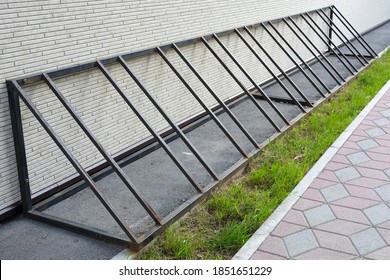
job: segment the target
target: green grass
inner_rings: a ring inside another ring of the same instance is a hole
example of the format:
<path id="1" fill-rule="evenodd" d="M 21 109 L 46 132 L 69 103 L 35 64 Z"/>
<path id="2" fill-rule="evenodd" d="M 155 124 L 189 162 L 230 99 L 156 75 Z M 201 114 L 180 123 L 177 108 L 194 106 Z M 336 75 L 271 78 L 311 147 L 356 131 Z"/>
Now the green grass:
<path id="1" fill-rule="evenodd" d="M 337 94 L 319 106 L 310 114 L 306 116 L 294 127 L 268 145 L 250 163 L 246 173 L 229 185 L 223 186 L 214 191 L 212 195 L 193 210 L 185 217 L 166 230 L 142 255 L 141 259 L 230 259 L 285 198 L 327 149 L 337 138 L 390 78 L 390 52 L 387 52 L 369 68 L 364 71 L 352 82 Z"/>

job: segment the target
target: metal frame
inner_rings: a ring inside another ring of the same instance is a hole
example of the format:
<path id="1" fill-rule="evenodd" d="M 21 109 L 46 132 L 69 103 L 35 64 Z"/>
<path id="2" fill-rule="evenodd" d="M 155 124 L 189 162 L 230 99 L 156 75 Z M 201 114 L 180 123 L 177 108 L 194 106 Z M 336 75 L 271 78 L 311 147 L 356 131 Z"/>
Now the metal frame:
<path id="1" fill-rule="evenodd" d="M 197 203 L 210 191 L 230 177 L 233 171 L 242 167 L 253 154 L 258 152 L 262 147 L 241 123 L 228 106 L 181 51 L 180 47 L 200 41 L 243 91 L 240 95 L 249 99 L 273 127 L 278 135 L 291 124 L 274 103 L 282 102 L 297 106 L 302 112 L 301 116 L 308 112 L 308 108 L 312 108 L 315 101 L 308 99 L 304 93 L 294 82 L 290 76 L 291 70 L 284 70 L 250 30 L 251 26 L 263 28 L 270 37 L 295 66 L 293 70 L 301 72 L 310 84 L 325 98 L 331 91 L 310 66 L 311 62 L 303 59 L 283 36 L 274 25 L 275 21 L 267 21 L 197 38 L 109 58 L 37 75 L 7 81 L 9 100 L 23 211 L 24 216 L 95 238 L 127 246 L 134 250 L 139 250 L 149 242 L 168 225 L 176 220 Z M 152 208 L 132 181 L 123 171 L 116 160 L 101 144 L 93 133 L 53 82 L 53 78 L 76 73 L 97 67 L 108 81 L 151 134 L 154 142 L 158 143 L 192 186 L 196 189 L 197 193 L 167 216 L 163 218 Z M 216 174 L 185 134 L 182 127 L 175 123 L 162 108 L 142 82 L 130 68 L 125 60 L 146 55 L 156 52 L 160 57 L 202 107 L 205 115 L 215 122 L 219 128 L 243 157 L 225 174 Z M 105 166 L 110 166 L 156 224 L 140 237 L 135 234 L 97 187 L 91 174 L 80 164 L 26 94 L 21 86 L 43 80 L 105 160 Z M 339 58 L 347 69 L 353 74 L 358 71 L 350 62 L 347 57 L 357 58 L 365 67 L 376 54 L 372 49 L 334 6 L 323 8 L 277 20 L 285 24 L 311 54 L 314 58 L 340 86 L 347 81 L 327 58 L 330 51 Z M 49 198 L 37 204 L 32 203 L 20 106 L 21 99 L 76 170 L 80 179 L 85 183 L 76 185 L 62 191 L 54 198 Z M 168 123 L 172 131 L 185 143 L 214 181 L 205 187 L 201 187 L 174 154 L 161 134 L 153 129 L 151 125 L 107 70 L 106 65 L 118 63 L 141 90 Z M 86 186 L 90 188 L 115 221 L 126 235 L 127 239 L 115 236 L 107 232 L 44 213 L 42 211 L 77 192 Z M 180 58 L 207 90 L 218 104 L 220 109 L 229 116 L 254 147 L 253 151 L 248 155 L 218 118 L 216 113 L 205 104 L 165 54 L 170 48 Z M 289 98 L 270 96 L 266 94 L 262 87 L 251 75 L 222 41 L 221 37 L 235 33 L 262 67 L 271 75 L 272 81 L 280 85 Z M 300 16 L 328 48 L 328 53 L 321 51 L 293 20 Z M 229 59 L 252 84 L 252 88 L 247 88 L 234 73 L 228 64 L 209 43 L 212 39 Z M 361 54 L 335 23 L 335 16 L 369 54 Z M 285 127 L 279 127 L 257 100 L 259 98 L 265 100 L 283 122 Z M 342 40 L 342 46 L 346 46 L 352 53 L 345 55 L 332 40 L 333 33 Z M 309 14 L 317 14 L 329 29 L 327 35 Z M 285 82 L 289 83 L 303 100 L 298 100 L 286 86 Z M 280 73 L 274 72 L 261 56 L 262 52 Z M 239 30 L 244 31 L 251 39 L 250 43 Z M 339 55 L 350 64 L 353 70 L 343 61 Z M 287 49 L 291 51 L 299 61 L 295 60 Z M 251 42 L 259 48 L 261 53 L 252 46 Z M 269 30 L 266 24 L 271 28 L 278 38 Z M 323 9 L 329 10 L 329 17 Z M 279 42 L 283 41 L 287 48 Z M 322 91 L 317 83 L 321 84 Z M 310 72 L 311 78 L 306 71 Z"/>

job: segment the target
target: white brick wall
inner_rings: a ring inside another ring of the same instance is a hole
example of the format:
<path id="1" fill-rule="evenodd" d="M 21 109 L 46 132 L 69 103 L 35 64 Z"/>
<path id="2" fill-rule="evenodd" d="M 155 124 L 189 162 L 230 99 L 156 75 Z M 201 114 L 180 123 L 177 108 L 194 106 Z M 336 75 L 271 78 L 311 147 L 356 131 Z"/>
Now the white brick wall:
<path id="1" fill-rule="evenodd" d="M 265 20 L 293 14 L 333 4 L 337 6 L 358 30 L 362 31 L 386 20 L 390 13 L 390 2 L 386 0 L 361 0 L 357 1 L 339 0 L 330 1 L 252 0 L 230 1 L 192 0 L 140 1 L 118 0 L 84 0 L 18 1 L 2 0 L 0 4 L 0 197 L 0 210 L 19 200 L 19 193 L 5 80 L 20 76 L 85 62 L 199 36 Z M 98 71 L 91 71 L 74 76 L 54 80 L 109 151 L 116 152 L 149 135 L 145 129 L 120 99 L 118 95 Z M 23 110 L 23 116 L 31 184 L 34 193 L 74 172 L 56 147 L 27 110 Z M 181 120 L 199 111 L 188 91 L 177 80 L 156 54 L 148 57 L 128 61 L 131 66 L 161 104 L 176 121 Z M 81 133 L 75 134 L 79 129 L 44 85 L 25 88 L 30 96 L 85 167 L 100 159 L 97 152 Z M 223 100 L 241 91 L 238 87 L 225 73 L 201 43 L 181 49 Z M 157 112 L 117 65 L 108 68 L 157 130 L 167 126 Z M 222 38 L 259 83 L 270 75 L 264 71 L 259 71 L 259 64 L 249 52 L 239 51 L 243 45 L 236 36 Z M 173 52 L 167 52 L 169 57 L 209 106 L 215 103 L 206 91 Z M 261 39 L 266 49 L 273 50 L 277 48 L 267 35 L 257 28 L 256 36 Z M 290 63 L 280 55 L 276 59 L 284 68 L 291 67 Z M 288 37 L 289 31 L 280 24 L 279 29 Z M 249 82 L 240 74 L 241 79 L 249 86 Z M 291 37 L 292 45 L 299 43 Z M 307 58 L 309 53 L 301 53 Z"/>

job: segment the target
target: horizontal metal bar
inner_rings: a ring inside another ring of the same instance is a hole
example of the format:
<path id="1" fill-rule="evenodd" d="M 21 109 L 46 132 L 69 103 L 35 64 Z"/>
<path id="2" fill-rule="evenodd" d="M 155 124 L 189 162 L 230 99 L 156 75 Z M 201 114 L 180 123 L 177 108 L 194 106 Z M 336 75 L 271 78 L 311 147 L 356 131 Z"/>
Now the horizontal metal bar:
<path id="1" fill-rule="evenodd" d="M 32 210 L 27 213 L 25 217 L 53 226 L 63 229 L 92 238 L 99 240 L 116 244 L 120 246 L 127 247 L 131 249 L 138 249 L 138 240 L 136 242 L 128 240 L 115 236 L 108 232 L 79 223 L 48 214 Z"/>

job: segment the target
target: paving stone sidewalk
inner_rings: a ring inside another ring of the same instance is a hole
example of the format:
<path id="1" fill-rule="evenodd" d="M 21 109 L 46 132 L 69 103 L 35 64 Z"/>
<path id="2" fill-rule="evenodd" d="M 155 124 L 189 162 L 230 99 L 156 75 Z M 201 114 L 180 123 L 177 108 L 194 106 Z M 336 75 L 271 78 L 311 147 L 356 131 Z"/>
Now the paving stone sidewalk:
<path id="1" fill-rule="evenodd" d="M 390 92 L 388 88 L 384 95 L 375 105 L 317 176 L 287 213 L 251 256 L 252 260 L 266 259 L 270 260 L 287 259 L 390 259 Z"/>

